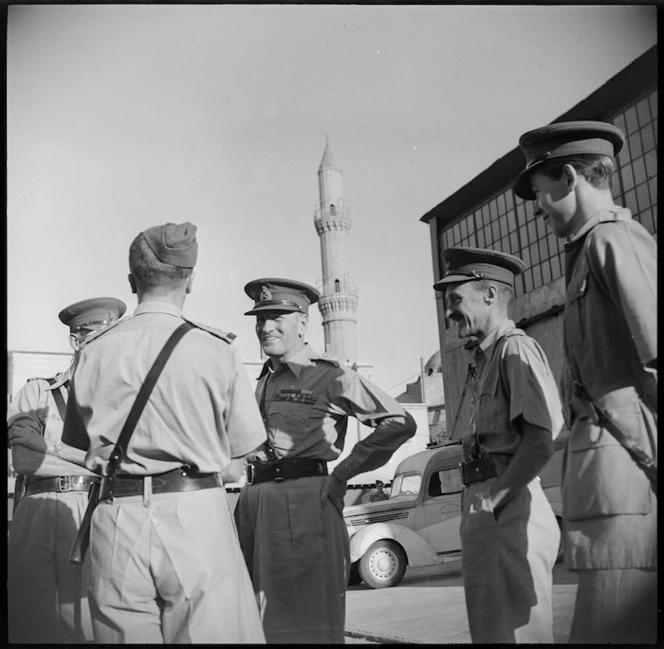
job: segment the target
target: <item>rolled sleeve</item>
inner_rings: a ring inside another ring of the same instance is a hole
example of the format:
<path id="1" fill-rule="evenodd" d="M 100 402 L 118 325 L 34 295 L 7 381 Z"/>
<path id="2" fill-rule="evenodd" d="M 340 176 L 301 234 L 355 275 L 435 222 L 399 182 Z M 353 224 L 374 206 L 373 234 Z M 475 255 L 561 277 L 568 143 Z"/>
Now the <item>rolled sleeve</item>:
<path id="1" fill-rule="evenodd" d="M 505 346 L 505 361 L 502 368 L 505 373 L 505 382 L 509 387 L 509 420 L 514 422 L 520 415 L 527 422 L 550 432 L 553 438 L 557 437 L 564 424 L 563 410 L 557 385 L 543 352 L 535 340 L 526 336 L 514 336 L 507 339 Z"/>
<path id="2" fill-rule="evenodd" d="M 44 435 L 46 417 L 48 413 L 47 392 L 44 388 L 47 383 L 41 380 L 34 380 L 27 383 L 23 386 L 14 399 L 8 406 L 7 417 L 8 431 L 14 428 L 34 432 L 40 435 Z"/>

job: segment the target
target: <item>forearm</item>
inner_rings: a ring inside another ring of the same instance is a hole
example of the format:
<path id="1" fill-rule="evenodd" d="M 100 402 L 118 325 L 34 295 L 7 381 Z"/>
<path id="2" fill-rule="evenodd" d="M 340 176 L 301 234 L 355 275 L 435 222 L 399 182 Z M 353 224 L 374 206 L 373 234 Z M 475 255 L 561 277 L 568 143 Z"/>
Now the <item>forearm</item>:
<path id="1" fill-rule="evenodd" d="M 523 438 L 504 473 L 497 478 L 490 490 L 489 494 L 493 508 L 495 509 L 504 505 L 537 476 L 547 464 L 553 454 L 554 447 L 551 432 L 523 421 Z"/>
<path id="2" fill-rule="evenodd" d="M 369 436 L 355 445 L 349 456 L 334 469 L 333 474 L 339 480 L 345 482 L 356 475 L 379 468 L 387 463 L 397 449 L 415 434 L 416 428 L 415 420 L 406 412 L 404 416 L 400 416 L 383 419 Z"/>
<path id="3" fill-rule="evenodd" d="M 22 445 L 12 445 L 12 463 L 16 472 L 26 476 L 49 477 L 61 475 L 77 474 L 94 475 L 94 473 L 85 467 L 84 462 L 85 456 L 84 452 L 66 445 L 57 454 L 53 444 L 45 445 L 46 449 L 38 450 Z"/>

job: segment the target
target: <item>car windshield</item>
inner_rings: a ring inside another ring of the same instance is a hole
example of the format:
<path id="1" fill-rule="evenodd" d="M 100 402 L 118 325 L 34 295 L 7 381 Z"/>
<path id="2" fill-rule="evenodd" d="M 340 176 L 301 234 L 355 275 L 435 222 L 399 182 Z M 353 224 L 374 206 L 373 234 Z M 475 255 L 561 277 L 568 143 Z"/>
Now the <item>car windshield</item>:
<path id="1" fill-rule="evenodd" d="M 421 485 L 422 477 L 420 473 L 404 473 L 402 474 L 397 474 L 392 483 L 390 494 L 390 498 L 407 495 L 410 496 L 418 494 Z"/>

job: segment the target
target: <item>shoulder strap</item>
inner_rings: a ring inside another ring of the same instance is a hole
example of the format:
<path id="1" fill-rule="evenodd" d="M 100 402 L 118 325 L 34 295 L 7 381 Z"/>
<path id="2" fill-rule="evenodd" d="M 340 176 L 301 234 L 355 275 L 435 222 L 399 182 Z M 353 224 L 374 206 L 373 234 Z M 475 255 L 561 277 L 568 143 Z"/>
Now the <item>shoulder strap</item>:
<path id="1" fill-rule="evenodd" d="M 61 391 L 63 387 L 59 386 L 59 387 L 50 391 L 53 397 L 59 412 L 62 421 L 65 422 L 66 404 Z M 52 379 L 48 379 L 48 383 L 52 386 L 58 381 L 54 378 L 50 378 Z"/>
<path id="2" fill-rule="evenodd" d="M 183 318 L 184 321 L 189 323 L 194 327 L 205 331 L 220 339 L 229 344 L 232 344 L 237 337 L 234 333 L 230 332 L 226 332 L 214 327 L 186 319 L 188 318 Z"/>
<path id="3" fill-rule="evenodd" d="M 155 360 L 142 385 L 126 420 L 109 460 L 107 471 L 108 475 L 112 476 L 116 473 L 122 463 L 129 440 L 137 424 L 141 414 L 156 383 L 158 378 L 175 347 L 183 336 L 194 327 L 190 322 L 184 322 L 171 335 Z"/>

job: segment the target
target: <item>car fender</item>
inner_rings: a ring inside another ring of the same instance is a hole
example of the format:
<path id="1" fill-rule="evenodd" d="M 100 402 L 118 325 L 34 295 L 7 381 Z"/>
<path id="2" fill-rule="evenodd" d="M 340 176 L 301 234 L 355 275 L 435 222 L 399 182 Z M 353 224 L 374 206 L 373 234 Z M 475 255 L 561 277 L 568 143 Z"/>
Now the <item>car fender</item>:
<path id="1" fill-rule="evenodd" d="M 350 539 L 350 555 L 352 563 L 357 562 L 374 542 L 385 539 L 399 543 L 406 553 L 409 566 L 419 566 L 430 565 L 441 562 L 436 553 L 426 540 L 410 529 L 402 525 L 394 523 L 376 523 L 364 527 L 356 532 Z"/>

